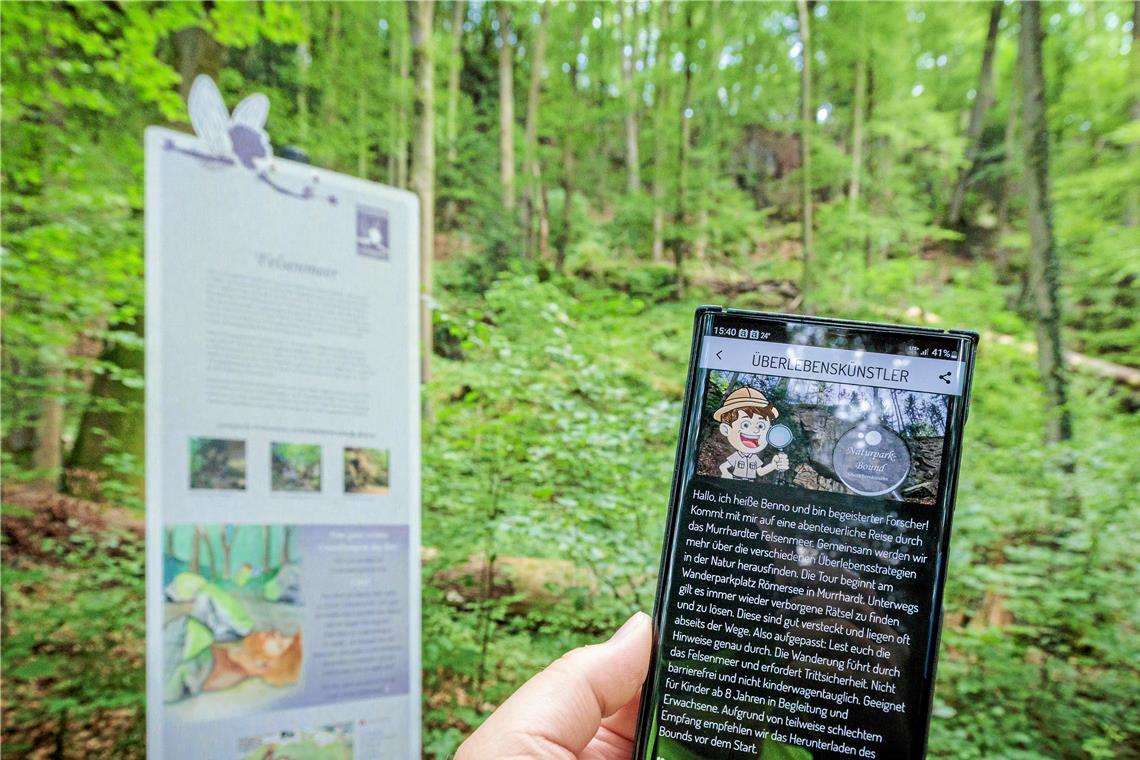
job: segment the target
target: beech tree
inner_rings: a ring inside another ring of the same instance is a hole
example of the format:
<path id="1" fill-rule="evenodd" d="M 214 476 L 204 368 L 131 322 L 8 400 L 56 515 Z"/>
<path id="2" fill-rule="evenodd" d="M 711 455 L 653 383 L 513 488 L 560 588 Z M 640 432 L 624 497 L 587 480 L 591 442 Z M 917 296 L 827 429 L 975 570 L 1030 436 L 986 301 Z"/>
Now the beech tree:
<path id="1" fill-rule="evenodd" d="M 1071 413 L 1068 407 L 1068 386 L 1062 339 L 1062 317 L 1060 299 L 1060 263 L 1056 245 L 1049 171 L 1049 137 L 1046 116 L 1045 86 L 1042 56 L 1042 37 L 1039 2 L 1021 2 L 1021 25 L 1019 43 L 1025 129 L 1023 146 L 1030 241 L 1028 256 L 1030 279 L 1035 309 L 1038 363 L 1047 407 L 1045 437 L 1050 444 L 1066 441 L 1072 437 Z"/>

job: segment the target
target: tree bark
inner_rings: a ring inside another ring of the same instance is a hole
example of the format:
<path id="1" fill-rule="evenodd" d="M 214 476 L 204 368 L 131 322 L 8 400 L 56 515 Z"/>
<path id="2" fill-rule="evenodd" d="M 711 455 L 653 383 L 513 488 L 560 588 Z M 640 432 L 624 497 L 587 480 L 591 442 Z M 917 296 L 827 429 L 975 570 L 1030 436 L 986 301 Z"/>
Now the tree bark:
<path id="1" fill-rule="evenodd" d="M 809 11 L 808 0 L 797 0 L 800 39 L 802 47 L 800 114 L 801 199 L 802 207 L 801 232 L 802 244 L 802 274 L 800 290 L 800 309 L 809 313 L 808 302 L 811 283 L 811 270 L 813 254 L 813 221 L 811 155 L 810 144 L 811 126 L 813 115 L 811 105 L 811 71 L 812 49 L 810 41 Z"/>
<path id="2" fill-rule="evenodd" d="M 201 543 L 202 531 L 200 527 L 195 526 L 194 530 L 190 563 L 190 572 L 196 574 L 201 575 Z"/>
<path id="3" fill-rule="evenodd" d="M 653 185 L 652 190 L 654 201 L 652 255 L 653 261 L 662 262 L 665 258 L 664 232 L 665 224 L 665 173 L 664 166 L 666 158 L 665 132 L 668 114 L 667 109 L 666 87 L 668 47 L 665 38 L 668 22 L 668 3 L 662 2 L 659 7 L 658 36 L 655 48 L 655 59 L 656 77 L 653 108 L 654 116 L 654 150 Z"/>
<path id="4" fill-rule="evenodd" d="M 848 202 L 849 212 L 853 213 L 857 211 L 859 205 L 861 186 L 861 178 L 863 169 L 864 127 L 867 87 L 865 50 L 861 52 L 855 63 L 853 117 L 851 143 L 851 166 L 848 190 Z"/>
<path id="5" fill-rule="evenodd" d="M 430 380 L 433 345 L 431 298 L 435 222 L 434 217 L 434 185 L 435 163 L 434 128 L 434 69 L 432 43 L 434 0 L 407 0 L 410 39 L 413 52 L 416 81 L 414 106 L 415 126 L 415 154 L 412 189 L 420 198 L 420 281 L 421 293 L 420 316 L 420 335 L 422 344 L 421 367 L 421 380 L 426 383 Z"/>
<path id="6" fill-rule="evenodd" d="M 541 75 L 544 62 L 550 2 L 546 2 L 541 5 L 540 19 L 531 53 L 531 73 L 527 99 L 524 146 L 526 187 L 522 202 L 522 220 L 526 238 L 528 256 L 544 255 L 540 242 L 543 237 L 541 228 L 547 215 L 543 206 L 542 180 L 538 141 L 538 123 L 541 94 Z M 540 229 L 535 231 L 536 214 Z"/>
<path id="7" fill-rule="evenodd" d="M 272 527 L 269 525 L 264 525 L 264 542 L 263 565 L 262 572 L 264 573 L 268 572 L 271 562 L 271 549 Z"/>
<path id="8" fill-rule="evenodd" d="M 411 44 L 393 29 L 392 40 L 392 53 L 397 72 L 397 81 L 399 85 L 396 100 L 396 124 L 395 167 L 395 184 L 401 188 L 408 188 L 409 162 L 408 115 L 406 84 L 409 79 L 411 67 Z"/>
<path id="9" fill-rule="evenodd" d="M 104 458 L 110 453 L 126 453 L 132 455 L 141 463 L 145 457 L 144 392 L 142 387 L 130 387 L 106 372 L 96 376 L 80 421 L 76 438 L 67 459 L 68 467 L 105 472 Z M 114 365 L 142 377 L 145 369 L 144 353 L 141 348 L 114 341 L 105 347 L 100 357 L 100 362 Z M 141 340 L 143 336 L 143 316 L 139 314 L 132 325 L 119 325 L 118 329 L 129 330 Z M 133 484 L 142 496 L 144 483 L 140 476 Z"/>
<path id="10" fill-rule="evenodd" d="M 1071 418 L 1067 402 L 1067 379 L 1061 333 L 1062 320 L 1059 293 L 1060 266 L 1054 237 L 1049 175 L 1049 153 L 1042 55 L 1042 35 L 1039 3 L 1024 0 L 1021 4 L 1021 25 L 1019 41 L 1023 92 L 1024 136 L 1024 158 L 1030 239 L 1029 256 L 1030 279 L 1036 311 L 1036 335 L 1038 347 L 1038 363 L 1047 405 L 1045 434 L 1047 443 L 1058 443 L 1070 440 L 1072 433 Z"/>
<path id="11" fill-rule="evenodd" d="M 458 110 L 460 89 L 459 85 L 463 62 L 462 50 L 463 24 L 466 7 L 465 0 L 454 0 L 453 4 L 451 48 L 449 62 L 447 116 L 447 159 L 449 164 L 454 164 L 458 159 Z"/>
<path id="12" fill-rule="evenodd" d="M 298 6 L 306 36 L 298 44 L 296 50 L 298 69 L 297 79 L 298 87 L 297 103 L 298 113 L 298 138 L 301 149 L 309 149 L 309 133 L 310 111 L 308 85 L 309 73 L 312 61 L 311 50 L 311 6 L 307 2 Z"/>
<path id="13" fill-rule="evenodd" d="M 1140 0 L 1133 0 L 1132 27 L 1131 33 L 1132 37 L 1130 56 L 1130 78 L 1134 85 L 1134 93 L 1136 93 L 1135 83 L 1140 81 L 1140 27 Z M 1140 224 L 1140 187 L 1134 182 L 1128 191 L 1124 222 L 1126 226 L 1133 227 Z M 1128 148 L 1129 162 L 1135 167 L 1140 159 L 1140 141 L 1133 141 Z M 1140 122 L 1140 94 L 1136 94 L 1130 104 L 1130 117 L 1135 122 Z"/>
<path id="14" fill-rule="evenodd" d="M 513 49 L 510 44 L 510 13 L 506 3 L 501 0 L 497 3 L 500 42 L 499 61 L 499 79 L 500 101 L 499 113 L 500 131 L 500 176 L 503 208 L 508 211 L 513 211 L 515 204 L 515 170 L 514 147 Z"/>
<path id="15" fill-rule="evenodd" d="M 463 34 L 463 24 L 466 8 L 466 0 L 453 0 L 452 34 L 448 74 L 448 88 L 446 133 L 447 145 L 446 159 L 449 170 L 454 173 L 458 162 L 458 112 L 460 89 L 460 76 L 463 64 L 462 46 Z M 458 210 L 454 200 L 449 200 L 444 210 L 445 224 L 450 229 L 454 224 Z"/>
<path id="16" fill-rule="evenodd" d="M 691 115 L 693 60 L 692 53 L 693 31 L 693 9 L 691 5 L 682 5 L 685 21 L 684 62 L 684 83 L 681 103 L 679 111 L 680 121 L 678 156 L 678 174 L 676 203 L 673 225 L 672 246 L 674 255 L 675 275 L 678 289 L 683 291 L 685 287 L 684 262 L 687 247 L 685 239 L 686 229 L 689 161 L 692 119 Z"/>
<path id="17" fill-rule="evenodd" d="M 234 541 L 236 538 L 237 526 L 233 526 L 233 536 L 227 536 L 227 526 L 221 526 L 219 535 L 222 548 L 223 559 L 222 574 L 223 579 L 228 580 L 232 578 L 232 552 Z"/>
<path id="18" fill-rule="evenodd" d="M 631 196 L 639 192 L 641 186 L 640 173 L 638 109 L 637 104 L 637 94 L 634 87 L 634 53 L 636 42 L 636 22 L 631 23 L 627 18 L 627 8 L 625 3 L 621 3 L 618 10 L 621 15 L 621 33 L 623 41 L 622 60 L 622 75 L 626 104 L 624 119 L 625 131 L 627 178 L 627 191 Z M 636 14 L 636 6 L 632 5 L 629 9 Z M 630 30 L 631 24 L 633 28 L 632 34 Z"/>
<path id="19" fill-rule="evenodd" d="M 41 412 L 37 425 L 37 441 L 33 462 L 35 470 L 43 472 L 37 482 L 42 486 L 54 490 L 58 489 L 63 461 L 63 448 L 62 437 L 65 411 L 63 393 L 65 374 L 62 368 L 55 362 L 51 362 L 44 371 L 45 387 L 43 393 Z"/>
<path id="20" fill-rule="evenodd" d="M 976 94 L 967 129 L 966 164 L 959 170 L 947 216 L 947 226 L 956 226 L 960 223 L 966 187 L 968 179 L 975 169 L 978 158 L 985 118 L 994 102 L 994 89 L 993 62 L 1003 6 L 1002 0 L 996 0 L 991 6 L 987 35 Z"/>

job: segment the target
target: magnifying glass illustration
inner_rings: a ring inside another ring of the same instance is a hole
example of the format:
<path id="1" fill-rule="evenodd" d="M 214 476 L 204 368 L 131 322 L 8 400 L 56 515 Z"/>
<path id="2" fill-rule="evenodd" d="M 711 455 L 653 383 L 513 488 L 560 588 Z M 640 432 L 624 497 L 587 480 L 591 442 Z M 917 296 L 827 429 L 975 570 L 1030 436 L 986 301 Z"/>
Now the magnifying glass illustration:
<path id="1" fill-rule="evenodd" d="M 793 435 L 791 430 L 786 424 L 778 424 L 771 427 L 768 432 L 768 443 L 781 452 L 792 443 Z M 788 473 L 781 472 L 776 475 L 778 484 L 784 485 L 787 483 Z"/>
<path id="2" fill-rule="evenodd" d="M 782 424 L 778 424 L 771 427 L 768 432 L 768 443 L 777 449 L 782 450 L 789 446 L 792 441 L 793 435 L 791 429 L 786 425 Z"/>

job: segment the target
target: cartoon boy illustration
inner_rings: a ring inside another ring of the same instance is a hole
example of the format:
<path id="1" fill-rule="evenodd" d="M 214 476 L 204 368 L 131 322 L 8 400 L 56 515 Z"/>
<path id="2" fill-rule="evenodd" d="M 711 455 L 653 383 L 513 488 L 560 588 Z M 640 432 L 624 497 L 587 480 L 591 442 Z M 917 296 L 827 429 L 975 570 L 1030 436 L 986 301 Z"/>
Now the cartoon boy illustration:
<path id="1" fill-rule="evenodd" d="M 759 390 L 749 387 L 742 387 L 727 395 L 721 406 L 713 415 L 713 419 L 720 423 L 719 430 L 728 440 L 735 451 L 720 467 L 721 477 L 729 479 L 754 480 L 776 470 L 787 470 L 789 466 L 787 455 L 782 452 L 776 454 L 766 466 L 761 462 L 760 453 L 768 444 L 768 431 L 772 423 L 778 416 L 778 411 Z"/>

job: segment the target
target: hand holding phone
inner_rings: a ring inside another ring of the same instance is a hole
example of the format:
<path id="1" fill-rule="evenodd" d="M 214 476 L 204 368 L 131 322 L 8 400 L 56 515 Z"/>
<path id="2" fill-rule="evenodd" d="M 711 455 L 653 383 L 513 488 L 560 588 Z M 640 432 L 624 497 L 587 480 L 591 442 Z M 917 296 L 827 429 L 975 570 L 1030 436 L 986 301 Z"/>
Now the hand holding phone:
<path id="1" fill-rule="evenodd" d="M 924 756 L 931 705 L 950 526 L 976 334 L 706 308 L 697 311 L 688 383 L 656 604 L 654 653 L 641 701 L 635 758 L 672 759 L 773 757 L 806 760 L 859 757 L 913 760 Z"/>

